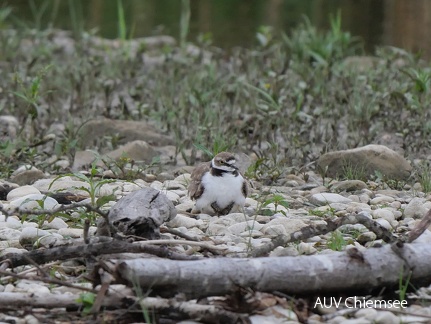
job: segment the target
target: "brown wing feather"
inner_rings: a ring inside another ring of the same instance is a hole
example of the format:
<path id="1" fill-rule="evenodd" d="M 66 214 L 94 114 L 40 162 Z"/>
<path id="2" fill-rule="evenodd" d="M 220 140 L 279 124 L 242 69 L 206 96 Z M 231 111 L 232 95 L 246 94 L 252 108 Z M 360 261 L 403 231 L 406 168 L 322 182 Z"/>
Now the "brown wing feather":
<path id="1" fill-rule="evenodd" d="M 244 181 L 242 187 L 242 192 L 245 197 L 249 196 L 248 195 L 249 189 L 249 185 L 247 179 L 244 178 Z"/>
<path id="2" fill-rule="evenodd" d="M 195 200 L 199 198 L 203 193 L 204 188 L 201 183 L 201 179 L 204 174 L 210 170 L 210 163 L 203 163 L 199 165 L 192 171 L 191 176 L 191 181 L 188 188 L 188 192 L 190 197 Z"/>

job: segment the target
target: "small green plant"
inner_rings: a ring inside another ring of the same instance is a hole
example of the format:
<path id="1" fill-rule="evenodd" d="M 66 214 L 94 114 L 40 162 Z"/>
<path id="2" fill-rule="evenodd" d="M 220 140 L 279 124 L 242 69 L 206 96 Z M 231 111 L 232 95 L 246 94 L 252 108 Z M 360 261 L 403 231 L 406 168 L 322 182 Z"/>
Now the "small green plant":
<path id="1" fill-rule="evenodd" d="M 81 293 L 79 298 L 76 300 L 78 303 L 82 303 L 82 308 L 81 310 L 83 315 L 87 315 L 90 314 L 92 308 L 96 298 L 96 296 L 94 293 L 86 292 L 85 293 Z"/>
<path id="2" fill-rule="evenodd" d="M 356 165 L 352 163 L 345 163 L 342 168 L 341 177 L 342 179 L 351 180 L 358 180 L 367 181 L 367 174 L 365 166 L 361 165 Z"/>
<path id="3" fill-rule="evenodd" d="M 125 15 L 122 0 L 117 0 L 118 23 L 118 38 L 124 41 L 127 39 L 127 29 Z"/>
<path id="4" fill-rule="evenodd" d="M 327 247 L 332 250 L 337 251 L 342 251 L 343 249 L 347 244 L 341 232 L 337 230 L 333 232 L 332 232 L 330 237 L 327 242 Z"/>
<path id="5" fill-rule="evenodd" d="M 361 44 L 357 37 L 352 37 L 350 33 L 342 31 L 341 24 L 341 13 L 339 10 L 336 15 L 330 15 L 330 30 L 323 34 L 318 31 L 316 27 L 312 25 L 309 19 L 305 17 L 302 25 L 289 36 L 285 36 L 284 39 L 288 49 L 293 57 L 300 62 L 309 62 L 315 66 L 330 66 L 337 61 L 349 55 L 353 55 L 359 51 Z"/>
<path id="6" fill-rule="evenodd" d="M 324 217 L 333 216 L 335 215 L 336 209 L 332 207 L 328 206 L 328 207 L 326 210 L 312 209 L 309 210 L 309 214 L 312 215 L 320 217 Z"/>
<path id="7" fill-rule="evenodd" d="M 181 0 L 181 6 L 180 27 L 180 47 L 184 49 L 185 49 L 187 38 L 189 31 L 190 18 L 191 14 L 190 4 L 190 0 Z"/>
<path id="8" fill-rule="evenodd" d="M 266 215 L 271 216 L 277 213 L 283 213 L 281 214 L 286 215 L 285 211 L 281 209 L 279 209 L 280 207 L 281 206 L 287 209 L 289 208 L 289 203 L 284 196 L 283 196 L 279 194 L 274 194 L 265 199 L 261 205 L 259 213 L 263 215 Z M 271 204 L 274 204 L 274 210 L 268 208 L 266 207 Z"/>
<path id="9" fill-rule="evenodd" d="M 409 287 L 410 285 L 411 287 L 410 280 L 412 275 L 412 271 L 409 271 L 409 272 L 406 278 L 404 280 L 404 272 L 403 268 L 401 268 L 399 278 L 399 291 L 398 289 L 399 296 L 399 300 L 402 301 L 406 300 L 406 294 Z"/>
<path id="10" fill-rule="evenodd" d="M 30 84 L 26 84 L 23 77 L 15 73 L 15 79 L 20 88 L 20 91 L 12 91 L 13 94 L 24 101 L 26 104 L 24 112 L 27 116 L 30 116 L 32 120 L 37 118 L 41 112 L 41 108 L 39 104 L 42 95 L 41 90 L 42 81 L 45 77 L 48 71 L 52 67 L 49 65 L 38 71 L 37 75 L 31 80 Z M 51 91 L 47 91 L 45 94 L 49 93 Z"/>
<path id="11" fill-rule="evenodd" d="M 216 155 L 224 151 L 230 151 L 231 147 L 233 146 L 220 135 L 215 135 L 215 136 L 212 142 L 213 143 L 212 150 L 199 143 L 194 143 L 193 146 L 197 149 L 203 152 L 207 157 L 211 159 Z"/>
<path id="12" fill-rule="evenodd" d="M 133 281 L 132 279 L 133 291 L 134 289 L 135 293 L 139 300 L 139 304 L 141 308 L 142 314 L 145 321 L 145 323 L 149 323 L 149 324 L 153 323 L 157 323 L 156 317 L 155 316 L 155 312 L 152 311 L 148 309 L 148 308 L 144 303 L 144 299 L 149 296 L 150 290 L 146 293 L 143 292 L 142 288 L 139 283 L 139 279 L 135 277 Z"/>
<path id="13" fill-rule="evenodd" d="M 269 147 L 264 151 L 255 151 L 257 158 L 249 167 L 245 173 L 246 177 L 250 179 L 255 179 L 262 182 L 266 184 L 271 184 L 279 179 L 282 174 L 282 170 L 285 169 L 286 159 L 280 158 L 279 151 L 279 145 L 276 143 L 271 143 Z"/>
<path id="14" fill-rule="evenodd" d="M 414 86 L 413 89 L 418 93 L 423 93 L 428 92 L 430 91 L 431 81 L 431 73 L 429 70 L 410 68 L 411 69 L 400 70 L 404 73 L 414 82 Z"/>
<path id="15" fill-rule="evenodd" d="M 430 193 L 431 191 L 431 174 L 429 166 L 425 162 L 418 167 L 417 173 L 417 177 L 420 184 L 421 184 L 422 190 L 425 193 Z"/>
<path id="16" fill-rule="evenodd" d="M 273 39 L 274 38 L 273 29 L 271 26 L 260 26 L 256 34 L 256 37 L 259 43 L 259 45 L 263 47 L 267 47 Z"/>
<path id="17" fill-rule="evenodd" d="M 142 177 L 143 173 L 149 170 L 160 168 L 160 157 L 154 157 L 150 164 L 145 164 L 141 161 L 138 162 L 132 159 L 125 155 L 123 155 L 117 159 L 106 158 L 102 158 L 103 163 L 107 166 L 107 168 L 113 172 L 116 178 L 131 181 L 135 180 Z"/>
<path id="18" fill-rule="evenodd" d="M 89 176 L 79 172 L 66 174 L 58 176 L 53 180 L 49 187 L 49 190 L 55 182 L 62 178 L 66 176 L 74 177 L 80 180 L 89 185 L 87 186 L 77 187 L 73 189 L 83 190 L 88 193 L 90 200 L 91 206 L 95 207 L 100 208 L 107 203 L 116 199 L 114 194 L 105 195 L 98 198 L 100 189 L 103 185 L 116 181 L 113 179 L 103 179 L 100 171 L 97 166 L 97 161 L 93 162 L 89 171 Z M 90 220 L 91 224 L 94 224 L 95 221 L 98 215 L 99 214 L 95 211 L 82 215 Z"/>

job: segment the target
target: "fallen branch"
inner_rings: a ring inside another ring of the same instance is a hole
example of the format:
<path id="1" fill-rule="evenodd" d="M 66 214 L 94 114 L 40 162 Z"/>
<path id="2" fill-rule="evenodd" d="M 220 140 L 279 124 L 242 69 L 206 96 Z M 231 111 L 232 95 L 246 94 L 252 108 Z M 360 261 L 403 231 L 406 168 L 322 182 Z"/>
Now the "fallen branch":
<path id="1" fill-rule="evenodd" d="M 16 293 L 2 292 L 0 295 L 0 309 L 21 309 L 24 307 L 31 306 L 34 308 L 47 308 L 51 309 L 58 308 L 80 309 L 83 304 L 76 301 L 81 297 L 78 295 L 63 294 L 31 293 Z M 105 307 L 121 308 L 130 306 L 130 303 L 125 301 L 125 297 L 114 295 L 105 297 L 101 305 Z"/>
<path id="2" fill-rule="evenodd" d="M 140 298 L 132 296 L 123 297 L 115 295 L 107 295 L 101 301 L 101 307 L 113 309 L 146 310 L 155 312 L 160 315 L 164 315 L 184 319 L 188 318 L 207 323 L 246 323 L 248 318 L 248 314 L 237 313 L 226 310 L 219 306 L 211 305 L 201 305 L 194 302 L 150 297 Z M 80 295 L 54 294 L 16 293 L 0 293 L 0 309 L 22 309 L 23 307 L 44 308 L 54 309 L 57 308 L 80 309 L 83 305 L 76 301 L 80 299 Z"/>
<path id="3" fill-rule="evenodd" d="M 117 264 L 115 277 L 119 277 L 131 283 L 137 283 L 144 289 L 150 289 L 163 297 L 167 297 L 179 292 L 185 293 L 188 297 L 195 298 L 213 295 L 223 295 L 232 291 L 237 287 L 248 287 L 256 291 L 270 292 L 275 290 L 284 292 L 288 294 L 306 294 L 319 292 L 346 291 L 365 289 L 393 285 L 398 283 L 401 270 L 405 266 L 404 259 L 408 259 L 412 272 L 411 281 L 423 280 L 431 283 L 431 251 L 428 244 L 421 244 L 405 244 L 403 248 L 403 259 L 393 252 L 389 244 L 379 248 L 371 248 L 362 253 L 363 259 L 353 258 L 345 252 L 336 252 L 329 254 L 293 257 L 276 257 L 244 259 L 224 258 L 206 259 L 188 262 L 157 259 L 140 259 L 120 261 Z"/>
<path id="4" fill-rule="evenodd" d="M 0 257 L 0 263 L 8 262 L 9 267 L 15 267 L 30 264 L 29 259 L 38 264 L 42 264 L 57 260 L 66 260 L 76 258 L 87 258 L 93 256 L 108 254 L 125 253 L 146 253 L 165 258 L 170 258 L 178 260 L 195 260 L 200 258 L 195 256 L 189 256 L 171 251 L 165 247 L 158 247 L 153 244 L 172 244 L 176 241 L 170 240 L 161 242 L 156 240 L 152 241 L 144 241 L 131 243 L 126 241 L 114 240 L 109 237 L 107 242 L 85 244 L 81 244 L 70 246 L 64 246 L 41 250 L 37 250 L 24 253 L 9 253 Z M 181 241 L 177 244 L 191 244 L 196 245 L 198 242 Z M 201 247 L 205 243 L 200 243 Z M 217 247 L 210 247 L 210 249 Z"/>
<path id="5" fill-rule="evenodd" d="M 18 279 L 29 280 L 38 281 L 46 283 L 55 284 L 62 286 L 65 286 L 76 289 L 91 292 L 97 292 L 93 289 L 89 288 L 83 286 L 75 285 L 69 282 L 62 280 L 60 280 L 55 278 L 43 277 L 35 275 L 24 275 L 16 274 L 12 272 L 4 271 L 0 270 L 0 275 L 11 277 Z"/>
<path id="6" fill-rule="evenodd" d="M 57 213 L 72 210 L 78 208 L 85 208 L 89 212 L 95 212 L 101 215 L 102 217 L 107 218 L 109 213 L 102 210 L 97 206 L 94 206 L 90 204 L 86 203 L 77 202 L 72 204 L 66 205 L 60 205 L 52 209 L 28 209 L 19 207 L 19 206 L 11 208 L 9 205 L 6 209 L 4 206 L 0 206 L 0 210 L 6 217 L 11 216 L 16 214 L 21 215 L 27 214 L 38 215 L 53 215 Z"/>

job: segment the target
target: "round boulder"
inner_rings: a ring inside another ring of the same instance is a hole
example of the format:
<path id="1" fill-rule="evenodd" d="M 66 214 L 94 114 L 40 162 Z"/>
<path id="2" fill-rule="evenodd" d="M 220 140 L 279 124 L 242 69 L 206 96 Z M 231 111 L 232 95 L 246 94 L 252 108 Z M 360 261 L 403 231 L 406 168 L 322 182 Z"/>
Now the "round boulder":
<path id="1" fill-rule="evenodd" d="M 353 171 L 357 174 L 361 174 L 361 176 L 368 177 L 375 175 L 376 171 L 380 173 L 387 178 L 395 180 L 406 180 L 410 175 L 412 168 L 408 161 L 402 156 L 396 152 L 382 145 L 373 145 L 375 144 L 353 149 L 331 152 L 322 155 L 317 161 L 317 165 L 320 170 L 325 170 L 327 176 L 335 178 L 346 174 L 346 172 Z"/>

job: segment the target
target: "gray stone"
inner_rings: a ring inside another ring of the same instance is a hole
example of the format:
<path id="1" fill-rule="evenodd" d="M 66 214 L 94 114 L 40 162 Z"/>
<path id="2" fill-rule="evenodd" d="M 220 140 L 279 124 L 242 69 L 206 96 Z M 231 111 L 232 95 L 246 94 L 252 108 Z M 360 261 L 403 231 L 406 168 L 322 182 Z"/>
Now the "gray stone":
<path id="1" fill-rule="evenodd" d="M 254 217 L 250 217 L 241 213 L 231 213 L 227 215 L 220 216 L 220 218 L 226 219 L 230 219 L 231 220 L 235 223 L 247 221 L 253 221 L 254 219 Z"/>
<path id="2" fill-rule="evenodd" d="M 395 219 L 394 214 L 389 209 L 381 208 L 382 209 L 377 209 L 371 212 L 374 219 L 378 219 L 381 218 L 386 220 L 390 223 L 391 223 L 396 220 Z"/>
<path id="3" fill-rule="evenodd" d="M 29 185 L 40 179 L 42 179 L 46 177 L 44 173 L 40 170 L 34 167 L 34 166 L 25 165 L 20 167 L 12 173 L 10 180 L 15 183 L 22 186 L 25 185 Z"/>
<path id="4" fill-rule="evenodd" d="M 240 235 L 242 232 L 247 231 L 255 230 L 259 230 L 264 226 L 253 220 L 249 220 L 251 221 L 247 221 L 234 224 L 228 227 L 228 229 L 232 234 L 236 235 Z"/>
<path id="5" fill-rule="evenodd" d="M 313 254 L 317 252 L 317 250 L 318 249 L 314 248 L 314 243 L 310 243 L 300 242 L 297 247 L 299 254 L 304 255 L 309 255 Z"/>
<path id="6" fill-rule="evenodd" d="M 3 115 L 1 116 L 0 117 L 0 140 L 5 142 L 6 141 L 13 141 L 15 140 L 19 130 L 20 125 L 16 117 L 8 115 Z"/>
<path id="7" fill-rule="evenodd" d="M 195 203 L 189 199 L 187 201 L 183 201 L 183 202 L 177 205 L 176 206 L 176 210 L 177 208 L 178 212 L 184 212 L 191 211 L 193 208 Z"/>
<path id="8" fill-rule="evenodd" d="M 13 240 L 17 240 L 20 238 L 21 232 L 21 231 L 15 229 L 9 228 L 0 228 L 0 240 L 4 241 Z"/>
<path id="9" fill-rule="evenodd" d="M 157 180 L 163 182 L 169 180 L 173 180 L 176 178 L 170 173 L 166 172 L 162 172 L 157 175 Z"/>
<path id="10" fill-rule="evenodd" d="M 6 227 L 14 229 L 20 229 L 23 227 L 23 223 L 16 217 L 18 216 L 9 216 L 4 224 L 5 226 Z"/>
<path id="11" fill-rule="evenodd" d="M 50 294 L 50 292 L 49 288 L 41 284 L 33 282 L 34 281 L 25 280 L 21 280 L 17 282 L 16 287 L 16 291 L 20 291 L 31 294 Z"/>
<path id="12" fill-rule="evenodd" d="M 119 120 L 115 120 L 103 118 L 100 118 L 91 120 L 83 125 L 80 130 L 80 141 L 79 146 L 84 147 L 94 147 L 94 140 L 102 138 L 106 136 L 111 136 L 114 134 L 118 136 L 119 144 L 124 144 L 138 140 L 147 142 L 148 144 L 156 146 L 171 145 L 175 144 L 172 138 L 162 134 L 154 127 L 143 121 Z"/>
<path id="13" fill-rule="evenodd" d="M 326 205 L 328 205 L 334 203 L 344 203 L 346 204 L 351 202 L 351 199 L 349 199 L 338 194 L 332 193 L 317 193 L 312 195 L 311 195 L 309 199 L 310 203 L 321 206 Z"/>
<path id="14" fill-rule="evenodd" d="M 124 145 L 106 154 L 106 157 L 111 159 L 117 161 L 125 157 L 129 158 L 135 161 L 142 161 L 146 163 L 151 163 L 152 161 L 158 154 L 147 142 L 140 140 L 135 140 Z"/>
<path id="15" fill-rule="evenodd" d="M 83 237 L 83 229 L 73 228 L 60 228 L 57 233 L 61 235 L 66 238 L 70 238 L 68 237 L 74 238 L 78 238 Z"/>
<path id="16" fill-rule="evenodd" d="M 320 157 L 317 162 L 318 169 L 327 170 L 327 175 L 334 178 L 338 176 L 342 176 L 346 169 L 347 168 L 356 168 L 366 176 L 369 177 L 375 175 L 376 170 L 389 179 L 403 180 L 407 179 L 411 173 L 412 167 L 405 158 L 396 152 L 384 146 L 375 144 L 349 150 L 330 152 L 325 154 Z"/>
<path id="17" fill-rule="evenodd" d="M 160 225 L 173 219 L 176 215 L 176 209 L 170 200 L 164 194 L 157 190 L 150 188 L 144 188 L 133 192 L 122 198 L 111 208 L 108 216 L 111 226 L 116 230 L 126 235 L 132 235 L 144 237 L 150 239 L 154 239 L 159 237 L 160 233 L 159 229 Z M 98 222 L 98 228 L 97 235 L 109 236 L 110 232 L 110 227 L 102 217 Z"/>
<path id="18" fill-rule="evenodd" d="M 272 256 L 276 257 L 287 256 L 298 256 L 299 254 L 298 250 L 294 247 L 293 246 L 289 246 L 284 248 L 282 247 L 278 247 L 271 252 L 270 254 L 271 258 Z"/>
<path id="19" fill-rule="evenodd" d="M 253 229 L 251 230 L 247 230 L 239 234 L 239 236 L 248 238 L 252 237 L 253 238 L 258 238 L 263 236 L 263 233 L 257 230 Z"/>
<path id="20" fill-rule="evenodd" d="M 333 190 L 339 192 L 345 191 L 347 192 L 361 190 L 367 188 L 367 187 L 366 183 L 360 180 L 344 180 L 346 181 L 341 181 L 337 183 L 335 183 L 332 187 Z"/>
<path id="21" fill-rule="evenodd" d="M 360 309 L 353 315 L 357 318 L 363 318 L 367 319 L 371 321 L 375 318 L 378 312 L 376 309 L 370 308 L 363 308 L 361 309 Z"/>
<path id="22" fill-rule="evenodd" d="M 404 210 L 404 217 L 407 218 L 422 218 L 428 210 L 424 207 L 424 199 L 419 198 L 415 197 L 408 204 Z"/>
<path id="23" fill-rule="evenodd" d="M 123 187 L 123 191 L 126 192 L 132 192 L 140 189 L 144 186 L 140 186 L 134 183 L 124 183 Z"/>
<path id="24" fill-rule="evenodd" d="M 172 191 L 169 191 L 163 190 L 163 192 L 167 197 L 168 199 L 174 203 L 178 203 L 178 202 L 180 198 L 180 196 L 176 193 Z"/>
<path id="25" fill-rule="evenodd" d="M 285 217 L 280 217 L 278 218 L 272 219 L 271 221 L 261 227 L 263 228 L 259 229 L 264 233 L 268 227 L 270 227 L 274 225 L 280 225 L 284 226 L 285 230 L 286 230 L 287 234 L 291 234 L 295 232 L 300 230 L 305 227 L 309 225 L 300 219 L 292 219 Z"/>
<path id="26" fill-rule="evenodd" d="M 388 204 L 394 202 L 394 198 L 389 196 L 378 196 L 370 200 L 370 205 L 375 205 Z"/>
<path id="27" fill-rule="evenodd" d="M 68 226 L 68 225 L 65 221 L 58 217 L 56 217 L 51 221 L 50 222 L 46 221 L 44 222 L 43 227 L 49 229 L 54 229 L 58 230 L 62 228 L 67 228 Z"/>
<path id="28" fill-rule="evenodd" d="M 382 218 L 380 218 L 375 221 L 385 228 L 389 230 L 392 230 L 392 227 L 390 223 L 386 220 Z"/>
<path id="29" fill-rule="evenodd" d="M 198 220 L 187 216 L 186 215 L 178 214 L 177 216 L 167 223 L 168 226 L 173 228 L 182 227 L 188 228 L 197 227 L 201 227 L 203 226 L 203 222 L 202 220 Z"/>
<path id="30" fill-rule="evenodd" d="M 287 235 L 287 232 L 284 226 L 280 224 L 275 224 L 277 225 L 272 225 L 266 226 L 264 231 L 263 232 L 264 234 L 272 236 Z"/>
<path id="31" fill-rule="evenodd" d="M 375 233 L 370 231 L 368 231 L 359 235 L 356 240 L 357 240 L 357 242 L 363 245 L 368 242 L 370 242 L 376 240 L 377 237 Z"/>
<path id="32" fill-rule="evenodd" d="M 52 236 L 54 238 L 62 238 L 60 235 L 51 233 L 51 232 L 44 230 L 39 229 L 32 227 L 27 227 L 22 230 L 19 240 L 21 245 L 25 246 L 26 245 L 31 245 L 35 243 L 37 241 L 44 237 L 48 237 Z"/>
<path id="33" fill-rule="evenodd" d="M 393 313 L 389 311 L 379 311 L 375 317 L 374 320 L 375 323 L 384 324 L 396 324 L 400 323 L 401 320 Z"/>
<path id="34" fill-rule="evenodd" d="M 230 233 L 226 226 L 214 223 L 210 223 L 208 226 L 206 233 L 209 235 L 214 236 L 225 235 L 228 233 Z M 179 216 L 178 214 L 177 217 Z"/>
<path id="35" fill-rule="evenodd" d="M 26 249 L 14 247 L 8 247 L 6 248 L 1 250 L 0 252 L 0 256 L 3 256 L 9 253 L 14 253 L 18 254 L 27 253 L 28 251 Z"/>

